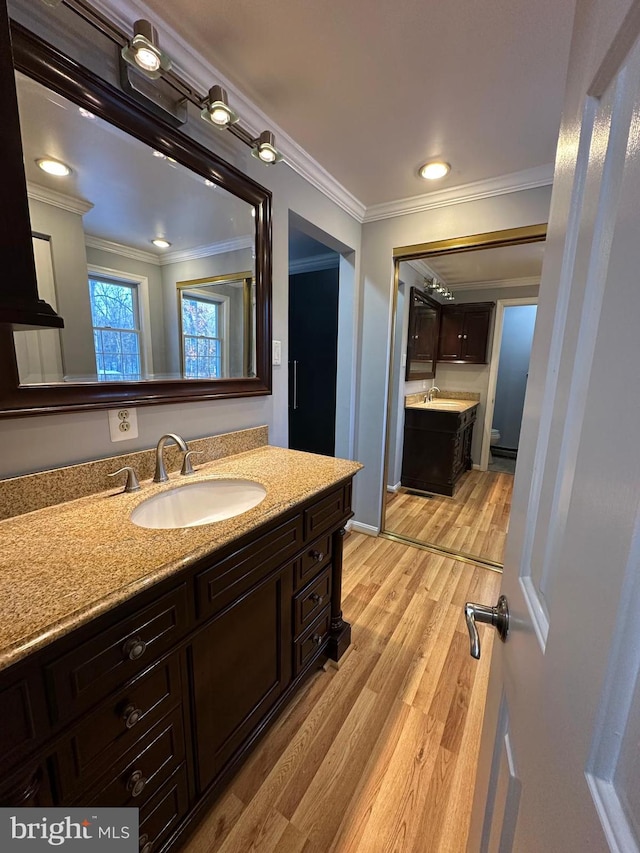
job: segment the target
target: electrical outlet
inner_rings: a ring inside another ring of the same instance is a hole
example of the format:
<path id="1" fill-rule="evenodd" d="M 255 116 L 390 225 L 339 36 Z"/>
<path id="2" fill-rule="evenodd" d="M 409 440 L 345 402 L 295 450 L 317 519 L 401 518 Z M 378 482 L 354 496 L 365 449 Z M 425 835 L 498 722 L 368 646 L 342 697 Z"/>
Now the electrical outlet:
<path id="1" fill-rule="evenodd" d="M 276 340 L 272 340 L 272 364 L 278 366 L 276 365 L 281 365 L 281 341 Z"/>
<path id="2" fill-rule="evenodd" d="M 113 442 L 132 439 L 138 437 L 137 413 L 135 409 L 131 408 L 123 408 L 114 410 L 108 410 L 108 418 L 111 441 Z"/>

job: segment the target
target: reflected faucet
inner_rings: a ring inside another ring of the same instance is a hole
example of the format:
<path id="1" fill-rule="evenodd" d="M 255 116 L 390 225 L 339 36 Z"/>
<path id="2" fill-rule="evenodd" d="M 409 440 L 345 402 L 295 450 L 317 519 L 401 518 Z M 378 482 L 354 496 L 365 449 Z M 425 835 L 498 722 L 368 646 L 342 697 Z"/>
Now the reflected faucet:
<path id="1" fill-rule="evenodd" d="M 173 440 L 180 448 L 184 453 L 188 453 L 188 448 L 185 442 L 179 435 L 170 433 L 162 436 L 159 440 L 156 449 L 156 461 L 155 472 L 153 482 L 160 483 L 168 481 L 168 477 L 164 463 L 163 456 L 164 446 L 168 440 Z"/>
<path id="2" fill-rule="evenodd" d="M 440 393 L 440 389 L 436 386 L 435 385 L 430 388 L 425 396 L 425 402 L 432 402 L 434 397 L 434 393 L 436 392 Z"/>

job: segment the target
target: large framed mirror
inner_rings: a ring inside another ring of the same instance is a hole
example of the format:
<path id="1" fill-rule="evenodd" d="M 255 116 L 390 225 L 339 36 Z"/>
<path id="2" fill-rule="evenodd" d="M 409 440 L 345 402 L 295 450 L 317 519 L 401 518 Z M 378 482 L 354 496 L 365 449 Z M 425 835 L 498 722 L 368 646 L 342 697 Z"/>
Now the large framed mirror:
<path id="1" fill-rule="evenodd" d="M 526 385 L 546 233 L 545 224 L 399 248 L 394 251 L 395 280 L 385 457 L 385 490 L 381 512 L 381 530 L 385 536 L 464 558 L 498 570 L 502 566 Z M 430 302 L 438 301 L 434 280 L 448 289 L 454 300 L 440 303 L 439 341 L 435 341 L 436 366 L 427 379 L 409 371 L 408 340 L 412 331 L 411 310 L 417 294 L 431 293 Z M 453 322 L 468 322 L 454 337 L 464 343 L 464 334 L 483 331 L 485 357 L 466 357 L 463 349 L 453 357 L 443 342 L 443 334 Z M 477 318 L 488 319 L 488 334 Z"/>
<path id="2" fill-rule="evenodd" d="M 38 414 L 125 403 L 132 405 L 201 400 L 271 393 L 271 194 L 162 118 L 13 22 L 12 31 L 15 76 L 39 294 L 64 318 L 64 329 L 17 331 L 0 328 L 0 416 Z M 67 165 L 68 174 L 52 174 L 42 169 L 45 160 Z"/>

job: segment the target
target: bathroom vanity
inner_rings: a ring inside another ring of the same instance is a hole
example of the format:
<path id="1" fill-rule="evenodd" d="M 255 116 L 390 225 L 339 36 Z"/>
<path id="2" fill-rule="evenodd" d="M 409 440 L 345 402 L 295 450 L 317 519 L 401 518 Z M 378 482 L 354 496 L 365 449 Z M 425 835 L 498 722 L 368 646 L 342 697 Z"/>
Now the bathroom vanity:
<path id="1" fill-rule="evenodd" d="M 204 465 L 194 477 L 245 477 L 263 483 L 268 494 L 260 505 L 233 519 L 191 528 L 164 530 L 138 528 L 129 519 L 130 512 L 147 496 L 178 486 L 176 480 L 132 494 L 100 493 L 0 522 L 4 543 L 0 566 L 0 581 L 4 611 L 0 636 L 0 800 L 3 805 L 55 805 L 138 806 L 140 810 L 140 850 L 146 853 L 178 849 L 189 831 L 305 678 L 328 659 L 338 660 L 350 643 L 350 628 L 341 614 L 342 547 L 345 523 L 351 516 L 352 478 L 361 465 L 267 446 Z"/>
<path id="2" fill-rule="evenodd" d="M 464 473 L 472 467 L 471 450 L 473 431 L 478 405 L 477 401 L 436 399 L 431 402 L 414 401 L 406 405 L 401 483 L 405 487 L 431 493 L 453 496 L 458 482 Z"/>

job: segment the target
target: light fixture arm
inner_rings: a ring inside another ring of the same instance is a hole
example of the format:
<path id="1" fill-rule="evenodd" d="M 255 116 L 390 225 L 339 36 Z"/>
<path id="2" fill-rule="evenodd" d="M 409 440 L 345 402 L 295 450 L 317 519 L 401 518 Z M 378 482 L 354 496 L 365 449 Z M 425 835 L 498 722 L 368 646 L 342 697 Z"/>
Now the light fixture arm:
<path id="1" fill-rule="evenodd" d="M 117 45 L 120 50 L 127 47 L 131 37 L 85 0 L 60 0 L 59 5 L 68 7 L 89 24 Z M 160 70 L 160 75 L 163 81 L 175 90 L 181 98 L 202 110 L 208 104 L 208 97 L 198 92 L 171 68 Z M 257 138 L 241 125 L 239 121 L 235 121 L 221 128 L 227 130 L 243 143 L 252 149 L 252 154 L 256 151 L 264 132 Z M 282 155 L 276 151 L 276 157 L 272 162 L 278 162 L 282 159 Z M 47 0 L 41 0 L 48 5 Z"/>

